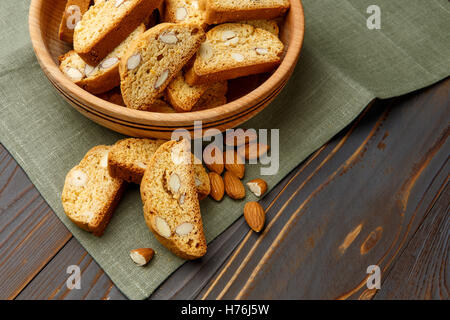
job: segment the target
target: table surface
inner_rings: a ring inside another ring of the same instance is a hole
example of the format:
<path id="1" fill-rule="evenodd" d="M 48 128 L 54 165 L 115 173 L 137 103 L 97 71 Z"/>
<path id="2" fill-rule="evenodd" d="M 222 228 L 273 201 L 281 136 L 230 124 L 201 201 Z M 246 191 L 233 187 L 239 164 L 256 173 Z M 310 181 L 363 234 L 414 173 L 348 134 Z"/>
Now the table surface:
<path id="1" fill-rule="evenodd" d="M 260 202 L 267 211 L 266 227 L 261 234 L 250 232 L 242 217 L 209 245 L 208 253 L 202 260 L 185 263 L 153 293 L 150 299 L 347 299 L 449 299 L 449 209 L 450 189 L 448 184 L 450 169 L 449 158 L 450 80 L 446 79 L 430 87 L 405 96 L 371 103 L 360 117 L 295 169 Z M 8 152 L 0 144 L 0 299 L 126 299 L 108 277 L 58 219 Z M 369 265 L 378 265 L 381 271 L 381 290 L 366 289 L 367 269 Z M 81 270 L 81 289 L 68 290 L 66 283 L 69 276 L 66 271 L 68 265 L 79 265 Z"/>

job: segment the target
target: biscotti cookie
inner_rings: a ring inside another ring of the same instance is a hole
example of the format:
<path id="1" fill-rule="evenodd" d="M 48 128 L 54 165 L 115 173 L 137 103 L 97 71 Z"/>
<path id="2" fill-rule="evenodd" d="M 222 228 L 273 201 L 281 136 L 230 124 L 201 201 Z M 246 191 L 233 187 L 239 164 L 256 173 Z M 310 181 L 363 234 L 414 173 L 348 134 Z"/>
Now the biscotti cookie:
<path id="1" fill-rule="evenodd" d="M 98 65 L 94 67 L 88 64 L 73 50 L 60 57 L 60 70 L 65 74 L 76 84 L 85 90 L 94 94 L 103 93 L 110 90 L 115 87 L 120 85 L 119 66 L 119 62 L 127 50 L 128 48 L 137 37 L 145 32 L 145 25 L 141 24 L 138 28 L 129 35 L 121 44 L 105 57 L 105 59 Z"/>
<path id="2" fill-rule="evenodd" d="M 206 15 L 205 19 L 208 24 L 217 24 L 227 22 L 245 20 L 266 20 L 275 18 L 285 13 L 290 7 L 290 0 L 260 0 L 256 1 L 252 0 L 206 0 Z"/>
<path id="3" fill-rule="evenodd" d="M 126 106 L 133 109 L 145 109 L 147 105 L 151 105 L 164 90 L 181 69 L 195 53 L 205 38 L 204 31 L 198 25 L 192 24 L 184 24 L 162 23 L 148 30 L 137 39 L 129 49 L 120 64 L 119 68 L 121 80 L 121 89 Z"/>
<path id="4" fill-rule="evenodd" d="M 71 169 L 66 177 L 62 195 L 62 202 L 65 213 L 77 226 L 98 236 L 102 235 L 110 219 L 113 212 L 121 197 L 125 187 L 125 183 L 122 179 L 116 178 L 112 178 L 109 174 L 107 166 L 107 160 L 110 147 L 106 146 L 98 146 L 91 149 L 85 156 L 78 165 Z"/>
<path id="5" fill-rule="evenodd" d="M 168 103 L 161 99 L 157 99 L 153 104 L 149 105 L 145 105 L 145 107 L 139 110 L 151 112 L 168 113 L 173 113 L 177 112 L 173 109 L 173 107 L 168 104 Z"/>
<path id="6" fill-rule="evenodd" d="M 186 112 L 191 110 L 210 86 L 209 84 L 196 85 L 192 86 L 188 85 L 185 81 L 183 72 L 179 72 L 177 76 L 171 81 L 166 90 L 166 97 L 167 101 L 171 104 L 174 109 L 179 112 Z"/>
<path id="7" fill-rule="evenodd" d="M 63 14 L 59 29 L 59 39 L 66 42 L 73 43 L 73 36 L 75 27 L 81 19 L 83 15 L 89 8 L 91 0 L 68 0 Z"/>
<path id="8" fill-rule="evenodd" d="M 279 27 L 276 21 L 274 20 L 247 20 L 245 21 L 241 21 L 237 23 L 253 25 L 253 27 L 263 29 L 272 33 L 277 36 L 279 35 Z"/>
<path id="9" fill-rule="evenodd" d="M 98 97 L 102 99 L 117 105 L 125 107 L 122 96 L 120 90 L 121 89 L 117 87 L 109 91 L 98 95 Z"/>
<path id="10" fill-rule="evenodd" d="M 175 109 L 163 100 L 159 99 L 157 101 L 151 105 L 147 106 L 147 108 L 141 110 L 150 112 L 167 113 L 176 113 Z"/>
<path id="11" fill-rule="evenodd" d="M 204 110 L 216 107 L 223 105 L 227 103 L 227 98 L 226 96 L 228 88 L 227 81 L 222 81 L 214 84 L 206 90 L 206 91 L 201 97 L 194 107 L 193 107 L 191 111 L 197 111 Z"/>
<path id="12" fill-rule="evenodd" d="M 141 139 L 132 138 L 120 140 L 113 145 L 109 153 L 108 162 L 109 171 L 111 176 L 123 179 L 126 181 L 140 184 L 146 168 L 151 158 L 156 151 L 163 143 L 167 142 L 167 140 Z M 202 164 L 194 162 L 195 178 L 195 184 L 201 200 L 210 194 L 210 184 L 208 175 Z M 191 161 L 195 161 L 193 157 Z"/>
<path id="13" fill-rule="evenodd" d="M 88 11 L 84 14 L 82 19 L 75 28 L 74 35 L 74 49 L 86 63 L 93 66 L 97 65 L 112 51 L 134 31 L 148 16 L 155 9 L 159 6 L 162 0 L 112 0 L 108 1 L 101 1 L 90 7 Z"/>
<path id="14" fill-rule="evenodd" d="M 147 225 L 161 243 L 175 254 L 184 259 L 194 259 L 202 257 L 206 252 L 207 247 L 203 229 L 201 213 L 195 183 L 194 165 L 190 162 L 191 154 L 188 150 L 184 140 L 178 142 L 172 140 L 162 145 L 152 157 L 143 177 L 140 190 L 144 208 L 144 216 Z"/>
<path id="15" fill-rule="evenodd" d="M 108 158 L 108 168 L 111 176 L 123 179 L 129 182 L 140 184 L 147 165 L 151 157 L 161 145 L 168 141 L 164 140 L 144 139 L 129 138 L 129 139 L 120 140 L 112 146 Z"/>
<path id="16" fill-rule="evenodd" d="M 207 25 L 205 21 L 205 12 L 204 8 L 201 8 L 201 2 L 197 0 L 165 0 L 166 5 L 164 19 L 165 22 L 182 23 L 193 23 L 205 28 Z"/>
<path id="17" fill-rule="evenodd" d="M 206 40 L 201 46 L 196 56 L 193 66 L 186 72 L 185 77 L 186 82 L 191 85 L 195 85 L 209 83 L 251 75 L 270 71 L 280 64 L 284 46 L 277 36 L 268 31 L 245 24 L 230 23 L 217 26 L 207 32 Z"/>

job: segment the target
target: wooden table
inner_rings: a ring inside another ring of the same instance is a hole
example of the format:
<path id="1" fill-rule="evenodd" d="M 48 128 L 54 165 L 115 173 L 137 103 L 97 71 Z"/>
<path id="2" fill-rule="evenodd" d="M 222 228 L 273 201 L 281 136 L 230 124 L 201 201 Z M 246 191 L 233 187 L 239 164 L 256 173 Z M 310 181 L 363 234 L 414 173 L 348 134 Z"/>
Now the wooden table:
<path id="1" fill-rule="evenodd" d="M 179 269 L 152 295 L 152 299 L 180 298 L 209 299 L 270 299 L 346 299 L 404 299 L 449 299 L 449 209 L 450 189 L 448 184 L 450 169 L 449 158 L 450 80 L 447 79 L 431 87 L 402 97 L 371 103 L 359 118 L 295 169 L 261 202 L 267 211 L 267 225 L 261 236 L 251 232 L 241 218 L 211 244 L 206 257 L 200 261 L 189 262 Z M 54 214 L 24 173 L 4 148 L 0 146 L 0 299 L 126 299 Z M 68 290 L 66 268 L 74 263 L 82 269 L 81 290 Z M 382 273 L 381 290 L 366 288 L 367 269 L 368 265 L 378 265 Z"/>

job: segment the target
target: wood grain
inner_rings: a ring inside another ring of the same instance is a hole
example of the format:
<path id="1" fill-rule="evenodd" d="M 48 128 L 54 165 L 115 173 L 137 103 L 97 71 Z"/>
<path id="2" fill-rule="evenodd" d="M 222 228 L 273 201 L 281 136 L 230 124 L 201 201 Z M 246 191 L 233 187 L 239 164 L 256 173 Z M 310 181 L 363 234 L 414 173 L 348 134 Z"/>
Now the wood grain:
<path id="1" fill-rule="evenodd" d="M 250 232 L 242 226 L 227 237 L 227 245 L 237 248 L 226 258 L 219 258 L 220 269 L 196 297 L 210 299 L 244 299 L 361 298 L 373 298 L 378 293 L 364 291 L 367 265 L 378 264 L 386 277 L 381 291 L 394 296 L 388 276 L 396 261 L 405 254 L 420 227 L 431 220 L 429 211 L 435 204 L 438 194 L 442 192 L 449 174 L 448 160 L 449 148 L 448 108 L 450 81 L 446 80 L 438 85 L 403 97 L 375 103 L 345 131 L 326 145 L 292 173 L 288 184 L 282 189 L 277 201 L 266 203 L 268 223 L 262 237 Z M 167 281 L 152 296 L 159 299 L 192 297 L 192 293 L 200 289 L 190 282 L 178 284 Z M 442 279 L 448 279 L 448 264 L 441 259 L 447 257 L 448 245 L 442 243 L 429 259 L 436 260 L 435 270 L 439 270 Z M 171 276 L 181 278 L 185 275 L 192 278 L 203 279 L 203 269 L 187 264 Z M 407 276 L 398 276 L 404 287 L 395 287 L 396 292 L 411 292 L 405 287 Z M 443 293 L 432 298 L 446 297 L 447 290 L 441 279 L 439 287 Z M 423 272 L 416 281 L 418 285 L 432 276 Z M 448 210 L 440 212 L 440 219 L 447 219 Z M 418 260 L 421 268 L 426 269 L 428 261 Z M 448 196 L 441 199 L 448 206 Z M 210 247 L 223 244 L 214 242 Z M 449 238 L 447 229 L 444 239 Z M 423 240 L 414 240 L 423 245 Z"/>
<path id="2" fill-rule="evenodd" d="M 242 218 L 210 244 L 208 253 L 203 260 L 186 263 L 161 285 L 150 298 L 154 299 L 273 298 L 333 298 L 368 299 L 404 298 L 448 299 L 449 179 L 450 170 L 448 133 L 450 79 L 432 87 L 403 97 L 372 103 L 358 119 L 289 174 L 261 203 L 267 210 L 267 225 L 262 237 L 250 231 Z M 0 146 L 0 291 L 3 298 L 32 299 L 121 299 L 125 298 L 75 239 L 69 240 L 70 234 L 50 211 L 23 172 L 5 150 Z M 365 290 L 366 266 L 377 263 L 382 269 L 382 286 L 380 291 Z M 82 270 L 82 289 L 67 291 L 67 265 L 78 264 Z"/>
<path id="3" fill-rule="evenodd" d="M 7 151 L 0 144 L 0 289 L 0 299 L 13 299 L 27 284 L 54 256 L 72 236 L 48 206 L 20 168 Z"/>
<path id="4" fill-rule="evenodd" d="M 442 191 L 437 195 L 437 199 L 429 210 L 426 217 L 418 230 L 390 271 L 384 278 L 381 289 L 374 299 L 436 299 L 449 300 L 449 294 L 448 290 L 449 286 L 448 268 L 449 262 L 449 243 L 450 221 L 449 212 L 450 188 L 448 180 Z"/>
<path id="5" fill-rule="evenodd" d="M 77 300 L 86 299 L 119 300 L 126 299 L 97 264 L 81 246 L 76 239 L 72 238 L 58 254 L 35 278 L 20 294 L 17 298 L 22 300 L 29 299 L 73 299 Z M 67 267 L 71 265 L 78 265 L 81 271 L 81 288 L 69 290 L 66 284 L 68 278 Z"/>
<path id="6" fill-rule="evenodd" d="M 30 5 L 29 22 L 30 36 L 36 56 L 46 76 L 62 96 L 77 110 L 85 116 L 105 127 L 130 136 L 152 137 L 169 139 L 173 130 L 180 128 L 185 128 L 193 134 L 194 130 L 194 121 L 202 120 L 204 131 L 210 128 L 216 128 L 223 131 L 229 128 L 235 127 L 251 118 L 264 109 L 281 91 L 292 74 L 300 54 L 304 35 L 304 17 L 302 5 L 300 0 L 291 1 L 291 7 L 280 27 L 280 38 L 286 49 L 279 67 L 270 74 L 269 78 L 261 77 L 256 89 L 251 85 L 239 86 L 239 92 L 244 88 L 249 88 L 244 94 L 231 92 L 228 97 L 239 97 L 220 107 L 195 112 L 181 113 L 161 113 L 141 111 L 122 107 L 101 99 L 85 91 L 76 85 L 60 72 L 57 64 L 58 56 L 68 51 L 68 45 L 59 40 L 58 31 L 61 17 L 64 10 L 66 1 L 62 0 L 49 1 L 41 0 L 32 0 Z M 231 91 L 238 86 L 230 85 Z"/>

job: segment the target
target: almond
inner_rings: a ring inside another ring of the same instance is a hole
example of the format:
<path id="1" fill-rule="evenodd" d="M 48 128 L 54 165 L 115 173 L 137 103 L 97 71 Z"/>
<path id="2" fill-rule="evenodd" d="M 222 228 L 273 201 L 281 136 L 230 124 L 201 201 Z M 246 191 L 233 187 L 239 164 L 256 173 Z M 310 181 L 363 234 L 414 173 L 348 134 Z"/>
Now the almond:
<path id="1" fill-rule="evenodd" d="M 226 41 L 224 44 L 224 45 L 228 46 L 233 45 L 237 45 L 239 41 L 239 37 L 235 37 L 231 39 Z"/>
<path id="2" fill-rule="evenodd" d="M 85 173 L 81 170 L 77 169 L 79 170 L 73 170 L 70 174 L 69 183 L 74 186 L 79 187 L 84 186 L 86 183 L 88 179 L 86 173 Z"/>
<path id="3" fill-rule="evenodd" d="M 211 189 L 210 194 L 213 199 L 217 201 L 221 201 L 224 195 L 225 189 L 224 182 L 221 176 L 215 172 L 209 172 L 209 176 L 211 187 Z"/>
<path id="4" fill-rule="evenodd" d="M 141 57 L 140 53 L 136 53 L 128 58 L 127 62 L 127 66 L 128 70 L 132 70 L 136 68 L 140 63 L 141 61 Z"/>
<path id="5" fill-rule="evenodd" d="M 213 54 L 213 50 L 211 46 L 207 43 L 202 43 L 199 49 L 199 55 L 200 55 L 202 59 L 207 60 L 211 58 Z"/>
<path id="6" fill-rule="evenodd" d="M 178 175 L 174 173 L 170 176 L 169 181 L 169 186 L 172 192 L 177 194 L 181 186 L 181 181 Z"/>
<path id="7" fill-rule="evenodd" d="M 164 219 L 157 216 L 156 216 L 154 221 L 155 225 L 155 229 L 158 234 L 165 238 L 170 238 L 171 236 L 171 232 L 170 227 L 166 221 Z"/>
<path id="8" fill-rule="evenodd" d="M 255 48 L 256 53 L 259 55 L 264 55 L 268 54 L 268 49 L 264 48 Z"/>
<path id="9" fill-rule="evenodd" d="M 185 236 L 189 234 L 194 228 L 194 226 L 190 223 L 186 222 L 181 224 L 176 228 L 176 234 L 180 236 Z"/>
<path id="10" fill-rule="evenodd" d="M 88 64 L 86 64 L 85 67 L 84 72 L 86 77 L 88 77 L 93 73 L 96 71 L 97 67 L 94 67 Z"/>
<path id="11" fill-rule="evenodd" d="M 185 20 L 188 14 L 187 9 L 183 7 L 180 7 L 176 9 L 176 11 L 175 16 L 177 21 L 180 21 Z"/>
<path id="12" fill-rule="evenodd" d="M 243 158 L 238 155 L 234 150 L 227 150 L 224 155 L 224 158 L 225 168 L 229 171 L 233 173 L 240 179 L 244 178 L 245 171 L 245 167 Z"/>
<path id="13" fill-rule="evenodd" d="M 134 164 L 140 168 L 145 170 L 147 167 L 148 166 L 144 163 L 140 161 L 138 161 Z"/>
<path id="14" fill-rule="evenodd" d="M 268 145 L 260 143 L 250 143 L 250 144 L 243 146 L 242 146 L 238 148 L 238 152 L 239 156 L 248 160 L 254 160 L 259 158 L 265 154 L 267 153 L 270 148 Z"/>
<path id="15" fill-rule="evenodd" d="M 157 79 L 156 83 L 155 84 L 155 89 L 159 89 L 166 81 L 169 75 L 169 70 L 167 69 L 162 72 L 162 73 Z"/>
<path id="16" fill-rule="evenodd" d="M 107 168 L 108 166 L 108 158 L 109 152 L 107 152 L 109 151 L 105 152 L 100 161 L 100 166 L 103 168 Z"/>
<path id="17" fill-rule="evenodd" d="M 234 129 L 236 130 L 228 131 L 226 134 L 225 139 L 225 143 L 227 146 L 238 147 L 244 144 L 253 142 L 257 140 L 257 134 L 255 130 Z"/>
<path id="18" fill-rule="evenodd" d="M 256 232 L 260 232 L 263 229 L 265 221 L 265 214 L 264 210 L 261 205 L 257 202 L 252 201 L 254 202 L 247 202 L 244 207 L 244 217 L 246 221 L 250 228 Z"/>
<path id="19" fill-rule="evenodd" d="M 138 248 L 140 249 L 135 249 L 130 251 L 130 256 L 133 261 L 139 266 L 144 266 L 153 258 L 154 254 L 154 250 L 150 248 Z"/>
<path id="20" fill-rule="evenodd" d="M 224 175 L 224 184 L 225 190 L 228 196 L 231 198 L 236 200 L 241 199 L 245 197 L 245 190 L 244 186 L 241 181 L 237 178 L 235 174 L 229 171 L 226 171 Z"/>
<path id="21" fill-rule="evenodd" d="M 78 81 L 82 79 L 83 77 L 83 73 L 79 70 L 75 68 L 70 67 L 65 69 L 65 74 L 73 81 Z"/>
<path id="22" fill-rule="evenodd" d="M 185 198 L 185 194 L 182 194 L 179 199 L 179 204 L 182 205 L 184 204 Z"/>
<path id="23" fill-rule="evenodd" d="M 235 37 L 236 37 L 236 33 L 234 31 L 230 30 L 227 30 L 222 33 L 222 40 L 225 41 L 229 40 Z"/>
<path id="24" fill-rule="evenodd" d="M 167 44 L 175 44 L 178 42 L 178 38 L 176 36 L 173 32 L 166 32 L 168 33 L 164 33 L 159 36 L 159 40 L 164 43 Z"/>
<path id="25" fill-rule="evenodd" d="M 267 190 L 268 189 L 266 181 L 265 181 L 262 179 L 258 178 L 247 182 L 247 185 L 252 192 L 257 196 L 259 197 L 264 194 Z"/>
<path id="26" fill-rule="evenodd" d="M 107 59 L 106 59 L 100 64 L 100 68 L 104 69 L 108 69 L 110 68 L 119 62 L 119 59 L 116 57 L 111 57 Z"/>
<path id="27" fill-rule="evenodd" d="M 223 154 L 221 150 L 215 146 L 211 145 L 210 145 L 205 148 L 205 149 L 203 153 L 203 159 L 205 163 L 206 166 L 210 171 L 215 172 L 220 175 L 223 172 L 224 168 Z"/>

